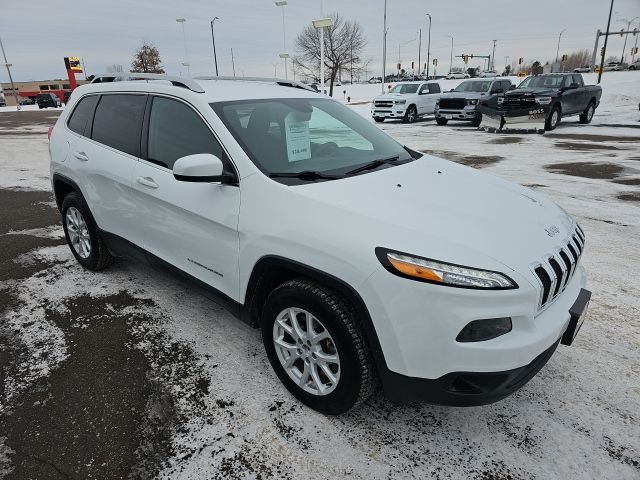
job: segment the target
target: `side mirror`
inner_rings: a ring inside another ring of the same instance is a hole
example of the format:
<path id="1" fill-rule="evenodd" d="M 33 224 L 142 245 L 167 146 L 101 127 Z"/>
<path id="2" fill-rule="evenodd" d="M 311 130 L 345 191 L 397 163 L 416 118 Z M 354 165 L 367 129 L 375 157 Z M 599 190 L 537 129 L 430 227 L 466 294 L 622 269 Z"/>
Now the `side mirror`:
<path id="1" fill-rule="evenodd" d="M 212 154 L 204 153 L 186 156 L 178 159 L 175 163 L 173 169 L 173 173 L 176 180 L 188 182 L 203 182 L 210 183 L 214 182 L 229 183 L 236 183 L 235 175 L 224 173 L 224 169 L 222 161 L 216 156 Z"/>

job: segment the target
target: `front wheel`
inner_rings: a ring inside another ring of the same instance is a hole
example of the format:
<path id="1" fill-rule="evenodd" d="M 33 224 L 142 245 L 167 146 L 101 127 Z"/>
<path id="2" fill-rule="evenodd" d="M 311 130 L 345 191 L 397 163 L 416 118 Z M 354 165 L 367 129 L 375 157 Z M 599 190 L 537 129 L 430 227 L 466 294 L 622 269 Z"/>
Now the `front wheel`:
<path id="1" fill-rule="evenodd" d="M 472 121 L 472 125 L 475 127 L 479 127 L 482 121 L 482 114 L 480 113 L 476 113 L 476 115 Z"/>
<path id="2" fill-rule="evenodd" d="M 276 374 L 291 394 L 307 406 L 327 414 L 340 414 L 367 400 L 375 390 L 376 380 L 373 362 L 354 308 L 338 293 L 312 281 L 304 279 L 293 279 L 282 284 L 272 291 L 267 299 L 261 318 L 262 337 L 269 360 Z"/>
<path id="3" fill-rule="evenodd" d="M 595 106 L 594 102 L 590 102 L 584 112 L 579 116 L 579 120 L 581 124 L 589 124 L 591 121 L 593 117 L 595 110 Z"/>
<path id="4" fill-rule="evenodd" d="M 448 119 L 444 118 L 436 117 L 436 122 L 437 124 L 442 126 L 447 125 L 448 121 Z"/>
<path id="5" fill-rule="evenodd" d="M 552 108 L 552 109 L 550 114 L 545 123 L 545 130 L 550 131 L 555 129 L 558 125 L 560 123 L 561 115 L 560 107 L 557 105 Z"/>
<path id="6" fill-rule="evenodd" d="M 407 123 L 412 123 L 416 121 L 417 117 L 417 111 L 415 106 L 412 105 L 408 107 L 404 117 L 404 122 Z"/>

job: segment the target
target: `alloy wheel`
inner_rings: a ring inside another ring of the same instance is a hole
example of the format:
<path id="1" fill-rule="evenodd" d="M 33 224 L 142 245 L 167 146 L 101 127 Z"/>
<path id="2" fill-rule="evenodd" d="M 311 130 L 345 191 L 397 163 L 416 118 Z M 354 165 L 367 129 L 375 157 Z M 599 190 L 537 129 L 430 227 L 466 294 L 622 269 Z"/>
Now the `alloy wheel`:
<path id="1" fill-rule="evenodd" d="M 89 257 L 91 253 L 91 247 L 90 236 L 86 222 L 79 210 L 74 207 L 68 207 L 66 215 L 66 225 L 70 243 L 77 254 L 84 259 Z"/>
<path id="2" fill-rule="evenodd" d="M 309 312 L 303 309 L 292 307 L 286 309 L 279 313 L 273 327 L 273 340 L 277 356 L 287 375 L 301 388 L 306 392 L 320 396 L 327 395 L 334 391 L 339 382 L 341 372 L 339 355 L 333 338 L 321 321 Z"/>

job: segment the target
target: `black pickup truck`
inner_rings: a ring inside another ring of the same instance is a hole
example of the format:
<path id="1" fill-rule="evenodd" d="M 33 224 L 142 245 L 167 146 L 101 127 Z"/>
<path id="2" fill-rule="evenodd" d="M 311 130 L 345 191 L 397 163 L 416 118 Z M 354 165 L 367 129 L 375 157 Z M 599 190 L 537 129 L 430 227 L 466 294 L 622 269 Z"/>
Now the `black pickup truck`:
<path id="1" fill-rule="evenodd" d="M 514 89 L 507 92 L 499 98 L 497 108 L 483 106 L 478 109 L 494 121 L 496 129 L 519 127 L 525 127 L 529 124 L 544 123 L 544 130 L 552 130 L 556 128 L 562 117 L 579 115 L 580 123 L 589 124 L 599 103 L 602 91 L 600 86 L 592 85 L 585 85 L 581 73 L 555 73 L 527 77 Z"/>

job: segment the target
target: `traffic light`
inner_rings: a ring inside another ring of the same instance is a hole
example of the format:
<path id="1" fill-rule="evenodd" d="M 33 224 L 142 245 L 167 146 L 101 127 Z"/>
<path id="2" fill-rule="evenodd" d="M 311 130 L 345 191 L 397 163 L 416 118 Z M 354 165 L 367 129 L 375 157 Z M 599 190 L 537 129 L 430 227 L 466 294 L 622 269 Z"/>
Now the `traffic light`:
<path id="1" fill-rule="evenodd" d="M 568 55 L 567 54 L 563 54 L 562 56 L 562 60 L 560 61 L 565 62 L 566 62 L 568 58 Z"/>
<path id="2" fill-rule="evenodd" d="M 520 57 L 518 63 L 518 64 L 522 64 L 523 62 L 523 57 Z"/>
<path id="3" fill-rule="evenodd" d="M 474 55 L 472 54 L 471 53 L 470 58 L 473 58 Z"/>
<path id="4" fill-rule="evenodd" d="M 401 70 L 401 63 L 397 63 L 397 70 Z"/>
<path id="5" fill-rule="evenodd" d="M 605 55 L 605 51 L 604 47 L 601 47 L 600 54 L 601 57 Z"/>
<path id="6" fill-rule="evenodd" d="M 437 66 L 438 62 L 438 60 L 434 58 L 433 61 L 433 65 L 436 66 Z"/>
<path id="7" fill-rule="evenodd" d="M 636 47 L 632 47 L 631 50 L 631 54 L 632 56 L 638 53 L 638 48 Z"/>
<path id="8" fill-rule="evenodd" d="M 466 65 L 468 63 L 469 55 L 465 54 L 462 55 L 463 59 L 463 61 Z"/>
<path id="9" fill-rule="evenodd" d="M 411 68 L 414 69 L 414 63 L 412 60 L 411 64 Z"/>

